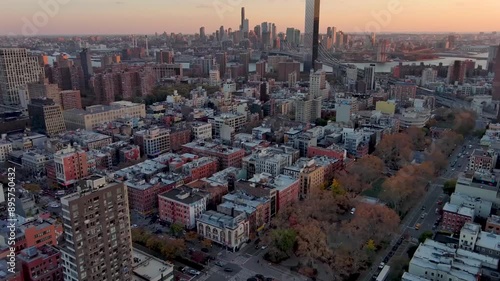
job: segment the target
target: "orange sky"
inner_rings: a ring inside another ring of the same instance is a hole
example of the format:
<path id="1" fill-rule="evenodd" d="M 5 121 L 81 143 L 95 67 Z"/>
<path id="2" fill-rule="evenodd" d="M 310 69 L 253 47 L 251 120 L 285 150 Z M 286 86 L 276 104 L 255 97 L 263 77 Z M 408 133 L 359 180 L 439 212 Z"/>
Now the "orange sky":
<path id="1" fill-rule="evenodd" d="M 251 28 L 264 21 L 277 23 L 278 31 L 284 31 L 288 26 L 304 30 L 304 0 L 126 0 L 2 0 L 2 15 L 0 19 L 0 34 L 117 34 L 166 32 L 197 33 L 200 26 L 206 26 L 206 33 L 212 33 L 222 25 L 235 29 L 239 27 L 241 5 L 246 7 L 246 16 L 250 21 Z M 340 30 L 348 32 L 366 31 L 391 32 L 457 32 L 500 31 L 500 22 L 498 18 L 500 11 L 500 0 L 418 0 L 323 0 L 321 8 L 320 30 L 323 34 L 328 26 L 335 26 Z M 39 3 L 57 3 L 47 10 L 41 7 Z M 377 20 L 376 14 L 381 12 L 390 17 L 382 17 Z M 398 8 L 392 13 L 388 8 L 391 4 Z"/>

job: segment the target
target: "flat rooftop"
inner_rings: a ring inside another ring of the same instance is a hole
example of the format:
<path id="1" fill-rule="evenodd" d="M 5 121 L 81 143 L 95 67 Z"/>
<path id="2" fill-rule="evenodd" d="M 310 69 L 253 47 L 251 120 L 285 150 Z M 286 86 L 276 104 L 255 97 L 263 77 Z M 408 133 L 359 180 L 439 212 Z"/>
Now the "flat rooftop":
<path id="1" fill-rule="evenodd" d="M 192 204 L 201 200 L 208 197 L 208 193 L 201 191 L 196 191 L 189 187 L 185 188 L 181 187 L 178 187 L 164 193 L 158 195 L 158 196 L 163 197 L 169 199 L 173 201 L 179 202 L 183 204 L 188 205 Z"/>
<path id="2" fill-rule="evenodd" d="M 132 281 L 159 280 L 162 275 L 166 278 L 169 274 L 173 274 L 174 265 L 164 261 L 147 254 L 132 247 L 132 259 L 133 257 L 132 266 L 134 275 L 132 277 Z M 165 280 L 170 280 L 169 278 Z"/>

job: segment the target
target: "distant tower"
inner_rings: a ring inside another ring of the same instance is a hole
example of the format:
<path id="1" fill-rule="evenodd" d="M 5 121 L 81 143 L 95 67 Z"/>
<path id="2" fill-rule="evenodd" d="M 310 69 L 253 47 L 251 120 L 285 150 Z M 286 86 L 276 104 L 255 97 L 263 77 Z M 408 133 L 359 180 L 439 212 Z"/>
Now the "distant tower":
<path id="1" fill-rule="evenodd" d="M 492 87 L 492 98 L 494 103 L 499 107 L 500 107 L 500 46 L 498 46 L 498 49 L 493 67 L 494 67 L 494 77 Z M 500 121 L 500 108 L 497 108 L 499 114 L 496 121 Z"/>
<path id="2" fill-rule="evenodd" d="M 304 65 L 304 72 L 308 73 L 314 66 L 315 62 L 318 58 L 319 36 L 319 27 L 320 5 L 320 0 L 306 0 L 305 15 L 305 26 L 304 43 L 304 47 L 307 53 L 305 58 Z"/>
<path id="3" fill-rule="evenodd" d="M 240 30 L 243 30 L 244 23 L 245 17 L 245 9 L 243 6 L 241 9 L 241 21 Z"/>
<path id="4" fill-rule="evenodd" d="M 146 47 L 145 45 L 146 51 L 145 49 L 146 55 L 146 57 L 149 57 L 149 50 L 148 41 L 148 37 L 149 36 L 145 35 L 145 41 Z"/>

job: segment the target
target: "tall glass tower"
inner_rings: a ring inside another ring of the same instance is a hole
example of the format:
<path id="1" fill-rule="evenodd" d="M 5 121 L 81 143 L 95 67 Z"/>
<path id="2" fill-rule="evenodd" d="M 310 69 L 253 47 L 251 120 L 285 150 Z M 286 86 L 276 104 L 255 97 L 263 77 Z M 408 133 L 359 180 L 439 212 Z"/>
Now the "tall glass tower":
<path id="1" fill-rule="evenodd" d="M 307 74 L 314 66 L 315 61 L 318 59 L 319 29 L 320 4 L 320 0 L 306 0 L 305 17 L 304 49 L 306 50 L 306 54 L 304 62 L 304 70 Z"/>

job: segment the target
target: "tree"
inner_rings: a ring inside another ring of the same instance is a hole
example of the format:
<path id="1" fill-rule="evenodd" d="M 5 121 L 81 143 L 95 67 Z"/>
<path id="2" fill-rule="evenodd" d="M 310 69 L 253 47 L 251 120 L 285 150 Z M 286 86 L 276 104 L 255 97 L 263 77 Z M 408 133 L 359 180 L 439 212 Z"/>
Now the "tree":
<path id="1" fill-rule="evenodd" d="M 420 243 L 424 243 L 426 239 L 434 237 L 433 236 L 433 232 L 431 231 L 426 231 L 424 232 L 420 235 L 419 240 Z"/>
<path id="2" fill-rule="evenodd" d="M 331 190 L 333 195 L 336 196 L 342 196 L 346 194 L 346 192 L 342 187 L 338 180 L 334 179 L 331 186 L 330 187 Z"/>
<path id="3" fill-rule="evenodd" d="M 453 130 L 462 135 L 466 135 L 470 134 L 475 127 L 476 120 L 476 116 L 474 112 L 470 111 L 461 110 L 457 112 L 456 112 L 454 117 L 454 121 Z"/>
<path id="4" fill-rule="evenodd" d="M 327 120 L 325 120 L 321 118 L 317 118 L 315 121 L 316 126 L 326 126 L 328 124 Z"/>
<path id="5" fill-rule="evenodd" d="M 411 127 L 407 129 L 406 129 L 405 133 L 409 136 L 412 142 L 413 147 L 417 150 L 419 151 L 423 151 L 426 147 L 428 144 L 428 140 L 426 136 L 425 132 L 423 128 Z"/>
<path id="6" fill-rule="evenodd" d="M 457 181 L 457 179 L 453 179 L 446 181 L 443 185 L 443 190 L 446 194 L 450 195 L 455 192 L 456 185 Z"/>
<path id="7" fill-rule="evenodd" d="M 413 145 L 410 138 L 407 134 L 399 133 L 394 134 L 385 135 L 377 146 L 374 155 L 382 159 L 385 164 L 387 168 L 394 170 L 398 170 L 402 167 L 411 162 L 413 149 Z"/>
<path id="8" fill-rule="evenodd" d="M 376 246 L 374 241 L 375 240 L 372 239 L 368 240 L 365 246 L 365 250 L 366 248 L 369 252 L 370 251 L 374 252 L 376 250 Z"/>
<path id="9" fill-rule="evenodd" d="M 176 236 L 180 235 L 184 229 L 184 226 L 182 224 L 175 222 L 170 226 L 170 229 L 173 235 Z"/>
<path id="10" fill-rule="evenodd" d="M 347 169 L 350 173 L 358 175 L 359 177 L 364 183 L 369 184 L 378 179 L 384 171 L 384 163 L 378 156 L 367 155 L 357 160 L 353 165 L 352 165 Z"/>
<path id="11" fill-rule="evenodd" d="M 392 262 L 391 269 L 389 274 L 387 280 L 394 281 L 400 281 L 405 271 L 408 270 L 409 260 L 408 258 L 404 257 L 395 257 Z"/>
<path id="12" fill-rule="evenodd" d="M 189 233 L 188 231 L 184 237 L 185 240 L 188 241 L 193 241 L 197 239 L 198 235 L 197 233 L 193 231 L 189 231 Z"/>

